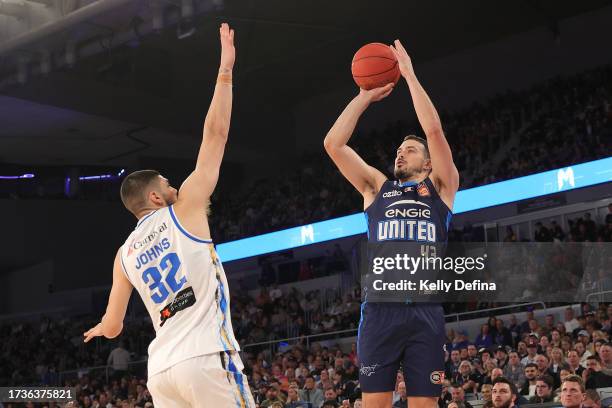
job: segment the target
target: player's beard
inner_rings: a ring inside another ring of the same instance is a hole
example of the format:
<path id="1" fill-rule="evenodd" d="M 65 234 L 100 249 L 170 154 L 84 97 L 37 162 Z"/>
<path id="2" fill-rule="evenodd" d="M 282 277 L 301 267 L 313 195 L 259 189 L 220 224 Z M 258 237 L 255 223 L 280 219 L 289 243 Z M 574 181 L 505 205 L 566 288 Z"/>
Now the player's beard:
<path id="1" fill-rule="evenodd" d="M 513 406 L 512 403 L 512 401 L 513 400 L 509 399 L 501 405 L 497 406 L 493 402 L 493 407 L 496 408 L 509 408 Z"/>
<path id="2" fill-rule="evenodd" d="M 405 180 L 410 178 L 420 173 L 422 169 L 423 168 L 416 168 L 405 164 L 402 168 L 395 167 L 394 170 L 394 177 L 398 180 Z"/>
<path id="3" fill-rule="evenodd" d="M 418 175 L 422 172 L 425 165 L 425 160 L 419 160 L 419 163 L 408 163 L 404 162 L 404 165 L 400 168 L 396 166 L 393 170 L 393 174 L 396 180 L 405 180 L 413 177 Z"/>

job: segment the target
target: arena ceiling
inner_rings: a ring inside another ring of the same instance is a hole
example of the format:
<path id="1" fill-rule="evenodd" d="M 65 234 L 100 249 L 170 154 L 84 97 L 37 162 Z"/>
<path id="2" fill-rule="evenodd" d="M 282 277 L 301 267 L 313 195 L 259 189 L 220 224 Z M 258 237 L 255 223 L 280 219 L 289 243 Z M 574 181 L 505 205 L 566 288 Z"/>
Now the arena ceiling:
<path id="1" fill-rule="evenodd" d="M 37 61 L 31 50 L 40 48 L 33 44 L 0 55 L 0 162 L 54 164 L 78 163 L 101 164 L 134 164 L 140 155 L 160 157 L 193 158 L 199 143 L 201 124 L 211 96 L 219 54 L 217 30 L 220 21 L 229 21 L 236 30 L 238 57 L 235 70 L 235 103 L 232 136 L 240 141 L 230 148 L 230 160 L 282 151 L 293 146 L 284 139 L 293 130 L 292 109 L 299 101 L 351 84 L 350 61 L 355 49 L 370 41 L 390 42 L 400 37 L 417 61 L 426 61 L 544 25 L 555 35 L 558 20 L 610 5 L 612 0 L 584 0 L 579 2 L 535 1 L 436 0 L 432 1 L 313 0 L 304 2 L 281 0 L 225 0 L 194 16 L 195 32 L 183 39 L 177 39 L 177 25 L 169 24 L 157 33 L 132 27 L 149 20 L 151 11 L 135 0 L 130 6 L 110 11 L 72 29 L 41 40 L 54 57 L 59 58 L 66 42 L 72 41 L 90 50 L 71 67 L 54 64 L 47 75 L 36 73 Z M 26 55 L 30 74 L 25 81 L 17 82 L 18 64 L 22 55 Z M 120 38 L 114 31 L 132 31 L 133 36 Z"/>

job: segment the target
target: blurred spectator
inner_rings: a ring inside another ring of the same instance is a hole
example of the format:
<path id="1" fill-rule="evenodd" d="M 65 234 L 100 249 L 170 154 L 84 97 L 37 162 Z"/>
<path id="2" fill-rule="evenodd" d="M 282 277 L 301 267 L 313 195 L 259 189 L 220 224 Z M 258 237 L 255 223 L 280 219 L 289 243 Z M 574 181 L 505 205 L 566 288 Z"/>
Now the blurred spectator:
<path id="1" fill-rule="evenodd" d="M 511 408 L 516 406 L 516 402 L 519 397 L 517 390 L 512 382 L 502 377 L 500 377 L 493 383 L 492 388 L 492 406 L 495 408 Z"/>
<path id="2" fill-rule="evenodd" d="M 542 375 L 536 378 L 536 390 L 535 395 L 530 398 L 529 401 L 531 403 L 545 403 L 553 401 L 553 380 L 550 376 L 546 375 Z"/>
<path id="3" fill-rule="evenodd" d="M 525 381 L 522 386 L 520 392 L 521 395 L 527 396 L 531 397 L 535 395 L 536 387 L 536 380 L 539 374 L 538 366 L 534 363 L 530 363 L 525 366 Z"/>
<path id="4" fill-rule="evenodd" d="M 528 343 L 526 347 L 527 349 L 527 355 L 521 360 L 521 364 L 524 366 L 535 363 L 535 359 L 537 354 L 537 345 L 534 343 Z"/>
<path id="5" fill-rule="evenodd" d="M 471 404 L 465 400 L 465 393 L 462 387 L 459 386 L 455 384 L 451 386 L 451 392 L 452 402 L 465 404 L 465 408 L 473 408 Z"/>
<path id="6" fill-rule="evenodd" d="M 476 347 L 481 348 L 487 348 L 491 347 L 493 343 L 493 339 L 490 333 L 489 334 L 490 328 L 488 324 L 484 324 L 482 325 L 481 326 L 481 330 L 480 334 L 476 337 L 474 343 Z"/>
<path id="7" fill-rule="evenodd" d="M 596 354 L 587 358 L 587 368 L 583 372 L 582 379 L 585 384 L 586 388 L 593 389 L 599 388 L 612 387 L 612 376 L 607 374 L 602 371 L 599 358 Z"/>
<path id="8" fill-rule="evenodd" d="M 460 362 L 458 371 L 452 381 L 455 385 L 462 387 L 466 393 L 476 393 L 478 385 L 479 385 L 480 379 L 477 375 L 473 373 L 473 369 L 471 364 L 468 360 L 464 360 Z"/>
<path id="9" fill-rule="evenodd" d="M 511 381 L 517 388 L 522 386 L 525 380 L 524 370 L 524 366 L 521 362 L 518 353 L 515 351 L 511 351 L 509 354 L 508 364 L 504 367 L 504 377 Z"/>
<path id="10" fill-rule="evenodd" d="M 392 407 L 395 408 L 406 408 L 408 407 L 407 402 L 407 398 L 405 382 L 401 381 L 398 385 L 398 391 L 400 395 L 400 396 L 399 400 L 394 403 L 393 403 Z"/>
<path id="11" fill-rule="evenodd" d="M 482 400 L 489 402 L 492 400 L 492 384 L 483 384 L 481 388 L 481 394 Z"/>
<path id="12" fill-rule="evenodd" d="M 561 395 L 560 402 L 564 408 L 580 408 L 584 399 L 585 395 L 585 386 L 583 381 L 580 377 L 573 375 L 569 375 L 561 385 Z"/>
<path id="13" fill-rule="evenodd" d="M 324 401 L 324 395 L 322 390 L 315 387 L 315 380 L 313 376 L 309 376 L 305 378 L 305 383 L 303 389 L 299 391 L 301 401 L 313 403 L 313 407 L 320 407 Z"/>
<path id="14" fill-rule="evenodd" d="M 121 378 L 127 373 L 128 369 L 128 364 L 130 360 L 130 353 L 125 349 L 125 345 L 123 341 L 120 341 L 115 349 L 113 349 L 109 355 L 107 360 L 107 364 L 112 367 L 115 374 L 117 378 Z"/>
<path id="15" fill-rule="evenodd" d="M 585 398 L 581 406 L 581 408 L 601 408 L 601 399 L 599 394 L 596 390 L 592 389 L 586 389 L 585 394 Z"/>
<path id="16" fill-rule="evenodd" d="M 571 371 L 572 373 L 582 377 L 582 372 L 583 372 L 585 368 L 581 365 L 580 364 L 580 357 L 577 350 L 570 350 L 567 355 L 567 369 Z M 561 370 L 563 369 L 562 367 Z"/>
<path id="17" fill-rule="evenodd" d="M 446 364 L 446 368 L 445 373 L 446 377 L 451 379 L 456 377 L 459 370 L 459 366 L 461 362 L 460 358 L 460 354 L 459 350 L 452 350 L 450 353 L 450 357 Z"/>

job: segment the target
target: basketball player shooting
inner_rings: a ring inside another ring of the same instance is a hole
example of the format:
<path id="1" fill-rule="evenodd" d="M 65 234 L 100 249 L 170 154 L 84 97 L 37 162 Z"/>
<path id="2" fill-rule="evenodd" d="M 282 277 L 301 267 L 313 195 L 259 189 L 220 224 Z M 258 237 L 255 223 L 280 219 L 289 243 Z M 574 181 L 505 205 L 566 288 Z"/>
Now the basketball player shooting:
<path id="1" fill-rule="evenodd" d="M 232 102 L 232 71 L 235 59 L 234 32 L 226 23 L 220 26 L 221 55 L 220 68 L 212 100 L 204 124 L 203 137 L 195 169 L 184 182 L 178 192 L 155 170 L 136 171 L 127 176 L 121 186 L 121 197 L 125 207 L 139 219 L 136 227 L 116 255 L 113 270 L 113 283 L 106 312 L 99 324 L 84 333 L 86 343 L 96 336 L 115 338 L 121 333 L 128 303 L 133 287 L 140 294 L 153 323 L 157 335 L 148 348 L 148 386 L 156 408 L 203 407 L 255 407 L 246 378 L 242 373 L 243 365 L 237 353 L 239 346 L 234 336 L 230 315 L 228 286 L 224 271 L 213 246 L 207 218 L 207 209 L 210 197 L 216 185 L 229 131 Z"/>
<path id="2" fill-rule="evenodd" d="M 420 224 L 427 225 L 427 241 L 445 243 L 455 195 L 459 184 L 459 176 L 436 109 L 417 79 L 409 55 L 397 39 L 390 48 L 397 59 L 401 75 L 407 82 L 418 119 L 427 139 L 407 135 L 396 151 L 394 174 L 395 180 L 388 180 L 384 174 L 368 164 L 347 144 L 360 117 L 370 104 L 384 99 L 392 92 L 394 85 L 390 84 L 367 91 L 362 89 L 341 114 L 325 138 L 324 145 L 327 152 L 346 179 L 361 193 L 368 222 L 368 241 L 373 242 L 400 242 L 415 241 L 418 235 L 414 229 Z M 391 405 L 397 370 L 403 366 L 409 408 L 432 408 L 437 406 L 437 398 L 441 393 L 444 365 L 443 347 L 445 338 L 443 309 L 439 303 L 369 303 L 367 299 L 363 302 L 358 335 L 358 356 L 360 367 L 359 379 L 365 408 L 385 408 Z M 405 232 L 385 227 L 388 206 L 405 210 L 425 208 L 429 211 L 410 211 L 394 212 L 405 215 Z M 410 256 L 420 257 L 420 252 Z"/>

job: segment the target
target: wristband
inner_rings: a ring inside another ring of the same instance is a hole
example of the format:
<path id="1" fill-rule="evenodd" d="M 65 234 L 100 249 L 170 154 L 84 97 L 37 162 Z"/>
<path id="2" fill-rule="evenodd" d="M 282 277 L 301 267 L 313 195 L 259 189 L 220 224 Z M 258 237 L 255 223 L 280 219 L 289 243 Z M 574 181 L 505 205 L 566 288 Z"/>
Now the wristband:
<path id="1" fill-rule="evenodd" d="M 224 84 L 232 85 L 232 75 L 230 74 L 219 74 L 217 78 L 217 83 Z"/>

